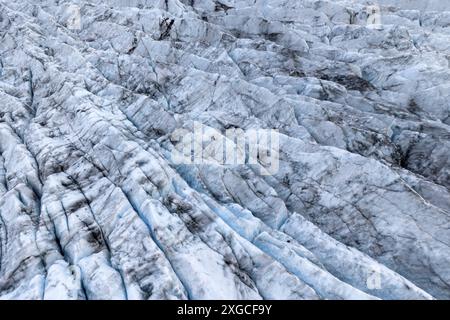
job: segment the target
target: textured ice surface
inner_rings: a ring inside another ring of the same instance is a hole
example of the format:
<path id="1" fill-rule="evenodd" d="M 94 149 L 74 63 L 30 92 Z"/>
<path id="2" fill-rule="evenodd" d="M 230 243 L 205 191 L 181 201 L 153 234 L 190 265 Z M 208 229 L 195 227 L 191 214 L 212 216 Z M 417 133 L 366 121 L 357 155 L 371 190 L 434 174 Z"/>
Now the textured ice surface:
<path id="1" fill-rule="evenodd" d="M 450 299 L 450 5 L 447 1 L 379 0 L 380 7 L 374 2 L 345 0 L 138 0 L 0 1 L 0 299 L 416 299 Z M 190 130 L 197 121 L 221 134 L 230 128 L 279 130 L 280 154 L 279 171 L 266 176 L 255 165 L 179 164 L 171 157 L 181 144 L 175 133 L 182 129 Z"/>

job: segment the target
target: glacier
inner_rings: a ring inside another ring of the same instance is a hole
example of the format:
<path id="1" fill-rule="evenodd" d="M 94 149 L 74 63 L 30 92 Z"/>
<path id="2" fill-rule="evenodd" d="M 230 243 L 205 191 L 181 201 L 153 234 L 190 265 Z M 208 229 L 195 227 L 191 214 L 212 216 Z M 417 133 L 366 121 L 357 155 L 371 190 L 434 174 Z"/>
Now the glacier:
<path id="1" fill-rule="evenodd" d="M 17 0 L 0 2 L 0 299 L 90 299 L 183 299 L 450 299 L 450 3 L 445 0 L 106 0 Z M 265 162 L 226 164 L 213 157 L 204 162 L 178 163 L 173 156 L 183 148 L 184 132 L 191 132 L 198 122 L 215 138 L 209 141 L 209 150 L 220 150 L 226 130 L 277 130 L 278 166 L 275 172 L 264 172 Z"/>

